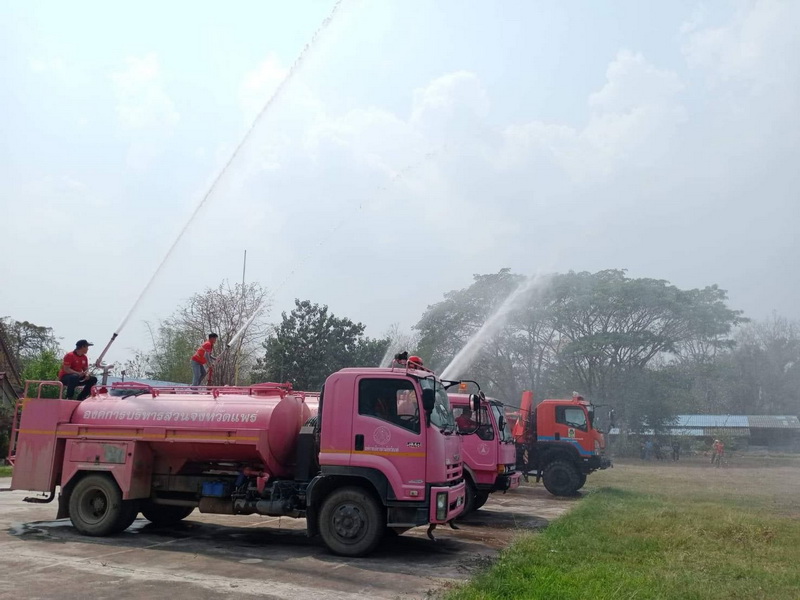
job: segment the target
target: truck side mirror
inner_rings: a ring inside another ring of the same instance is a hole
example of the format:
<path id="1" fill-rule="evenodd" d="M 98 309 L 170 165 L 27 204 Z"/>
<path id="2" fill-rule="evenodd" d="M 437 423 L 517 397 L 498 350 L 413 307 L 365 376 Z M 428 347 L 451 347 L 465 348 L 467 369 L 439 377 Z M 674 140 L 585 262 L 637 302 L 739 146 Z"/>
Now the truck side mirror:
<path id="1" fill-rule="evenodd" d="M 615 413 L 614 409 L 610 410 L 608 414 L 609 424 L 609 429 L 616 427 L 615 414 Z"/>
<path id="2" fill-rule="evenodd" d="M 481 405 L 481 398 L 479 394 L 470 394 L 470 405 L 474 414 L 480 411 Z"/>
<path id="3" fill-rule="evenodd" d="M 435 393 L 433 389 L 427 388 L 422 390 L 422 398 L 423 408 L 427 414 L 433 411 L 435 404 Z"/>

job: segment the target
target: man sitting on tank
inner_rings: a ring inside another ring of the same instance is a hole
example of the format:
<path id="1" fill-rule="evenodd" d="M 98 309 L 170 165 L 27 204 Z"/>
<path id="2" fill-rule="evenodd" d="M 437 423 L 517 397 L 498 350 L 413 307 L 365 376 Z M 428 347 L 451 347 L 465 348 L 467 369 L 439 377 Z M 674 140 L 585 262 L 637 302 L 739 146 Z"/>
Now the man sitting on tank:
<path id="1" fill-rule="evenodd" d="M 58 378 L 67 388 L 66 399 L 73 399 L 75 389 L 80 385 L 84 386 L 76 400 L 81 401 L 88 397 L 91 392 L 91 388 L 97 383 L 97 378 L 89 375 L 88 359 L 87 355 L 89 346 L 94 345 L 83 338 L 76 343 L 76 348 L 65 355 L 61 368 L 58 374 Z"/>

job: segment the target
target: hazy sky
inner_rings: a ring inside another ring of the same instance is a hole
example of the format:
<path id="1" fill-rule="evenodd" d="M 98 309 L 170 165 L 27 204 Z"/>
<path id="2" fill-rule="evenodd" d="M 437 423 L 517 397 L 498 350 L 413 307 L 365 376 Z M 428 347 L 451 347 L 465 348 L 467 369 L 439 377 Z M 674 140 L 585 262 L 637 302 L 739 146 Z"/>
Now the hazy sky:
<path id="1" fill-rule="evenodd" d="M 521 2 L 344 0 L 335 14 L 204 209 L 109 356 L 112 362 L 149 343 L 142 320 L 163 318 L 190 295 L 225 279 L 240 280 L 242 252 L 248 251 L 248 276 L 274 291 L 273 320 L 298 297 L 328 304 L 335 313 L 366 323 L 370 335 L 380 335 L 394 322 L 408 329 L 445 291 L 470 285 L 473 275 L 510 267 L 518 273 L 626 268 L 632 276 L 662 277 L 684 288 L 718 284 L 730 292 L 731 305 L 758 319 L 774 311 L 800 319 L 797 228 L 800 223 L 800 2 Z M 334 2 L 148 2 L 5 2 L 0 3 L 0 219 L 0 314 L 53 327 L 68 347 L 81 336 L 105 344 L 246 129 L 333 6 Z"/>

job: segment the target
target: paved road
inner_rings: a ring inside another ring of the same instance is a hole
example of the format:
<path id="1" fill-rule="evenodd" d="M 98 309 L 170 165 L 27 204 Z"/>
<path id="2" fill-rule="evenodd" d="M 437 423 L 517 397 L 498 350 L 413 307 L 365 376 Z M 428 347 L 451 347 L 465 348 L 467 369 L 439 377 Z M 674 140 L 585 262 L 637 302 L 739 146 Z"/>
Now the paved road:
<path id="1" fill-rule="evenodd" d="M 10 479 L 0 479 L 0 568 L 5 575 L 0 579 L 0 597 L 31 600 L 85 597 L 116 600 L 165 598 L 173 600 L 197 600 L 245 597 L 347 600 L 355 598 L 398 599 L 424 598 L 431 591 L 455 581 L 463 581 L 493 559 L 519 531 L 540 528 L 567 510 L 574 501 L 554 499 L 540 486 L 530 485 L 504 495 L 495 494 L 484 507 L 460 525 L 461 530 L 438 529 L 436 543 L 425 538 L 425 527 L 415 529 L 399 537 L 387 538 L 377 552 L 368 558 L 346 559 L 329 554 L 318 540 L 308 539 L 304 532 L 305 521 L 296 519 L 193 514 L 177 527 L 159 528 L 140 517 L 127 532 L 111 538 L 90 538 L 79 535 L 67 520 L 53 521 L 56 504 L 38 505 L 21 502 L 26 493 L 7 491 Z"/>

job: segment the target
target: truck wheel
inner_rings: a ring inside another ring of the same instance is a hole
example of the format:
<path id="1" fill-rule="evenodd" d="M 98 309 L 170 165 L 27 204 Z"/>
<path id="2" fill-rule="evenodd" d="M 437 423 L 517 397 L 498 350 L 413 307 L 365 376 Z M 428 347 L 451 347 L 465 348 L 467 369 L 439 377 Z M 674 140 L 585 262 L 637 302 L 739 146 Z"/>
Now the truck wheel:
<path id="1" fill-rule="evenodd" d="M 489 492 L 477 492 L 475 499 L 474 511 L 480 509 L 487 501 L 489 496 Z"/>
<path id="2" fill-rule="evenodd" d="M 370 493 L 359 487 L 347 487 L 333 492 L 325 499 L 320 512 L 319 529 L 324 543 L 334 554 L 353 557 L 362 556 L 372 551 L 382 539 L 386 527 L 383 512 L 378 503 Z"/>
<path id="3" fill-rule="evenodd" d="M 122 500 L 122 492 L 116 483 L 111 477 L 101 474 L 91 474 L 78 481 L 72 491 L 69 502 L 69 510 L 70 518 L 75 528 L 82 534 L 92 536 L 104 536 L 118 533 L 129 526 L 135 517 L 135 503 L 128 504 Z"/>
<path id="4" fill-rule="evenodd" d="M 155 504 L 151 502 L 148 502 L 142 506 L 141 511 L 144 517 L 156 525 L 171 525 L 176 523 L 187 517 L 194 511 L 194 507 L 166 505 Z"/>
<path id="5" fill-rule="evenodd" d="M 461 514 L 455 520 L 459 520 L 464 518 L 478 508 L 476 504 L 477 490 L 476 486 L 469 477 L 465 477 L 465 493 L 464 508 Z"/>
<path id="6" fill-rule="evenodd" d="M 128 528 L 135 520 L 139 513 L 139 500 L 123 500 L 121 513 L 113 532 L 113 534 L 120 533 Z"/>
<path id="7" fill-rule="evenodd" d="M 588 474 L 580 472 L 582 473 L 579 473 L 579 484 L 577 490 L 580 490 L 585 484 L 587 480 L 587 475 Z"/>
<path id="8" fill-rule="evenodd" d="M 551 494 L 558 496 L 573 496 L 580 486 L 579 472 L 570 462 L 557 460 L 547 465 L 544 470 L 542 479 L 545 487 Z"/>

